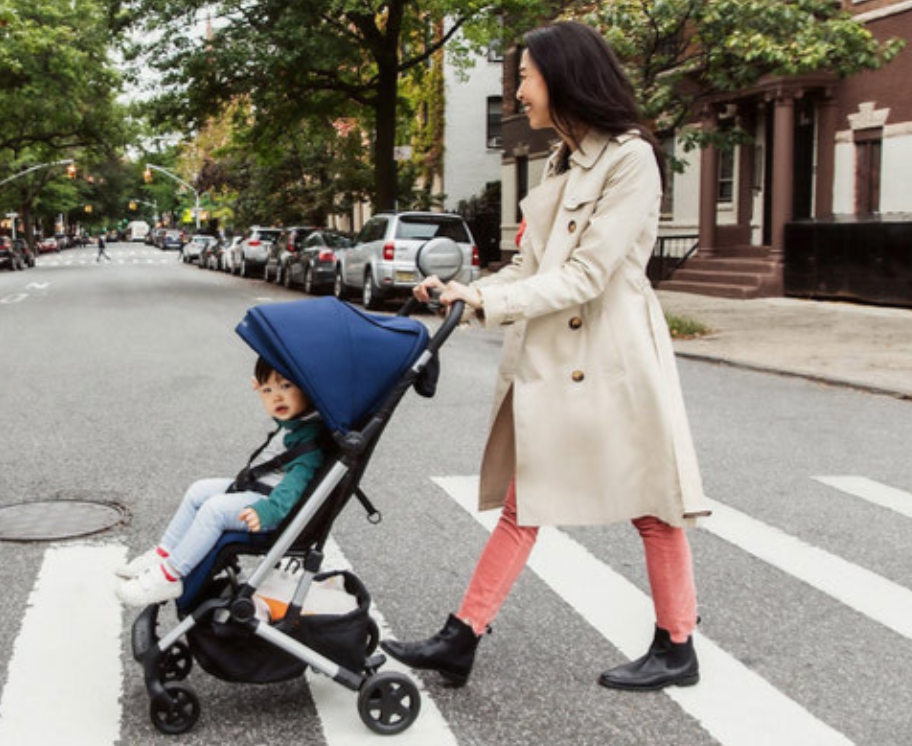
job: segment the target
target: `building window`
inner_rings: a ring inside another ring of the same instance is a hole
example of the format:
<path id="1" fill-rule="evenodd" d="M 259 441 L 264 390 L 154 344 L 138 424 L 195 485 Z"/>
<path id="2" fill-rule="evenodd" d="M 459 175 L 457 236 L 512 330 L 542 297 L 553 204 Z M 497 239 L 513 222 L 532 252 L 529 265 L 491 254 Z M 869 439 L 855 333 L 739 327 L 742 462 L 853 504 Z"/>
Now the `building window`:
<path id="1" fill-rule="evenodd" d="M 861 215 L 872 215 L 880 212 L 880 189 L 883 128 L 872 128 L 862 130 L 856 130 L 854 134 L 856 157 L 855 184 L 855 213 Z"/>
<path id="2" fill-rule="evenodd" d="M 487 98 L 487 118 L 486 139 L 487 147 L 491 149 L 499 149 L 502 147 L 501 124 L 502 120 L 503 96 L 492 96 Z"/>
<path id="3" fill-rule="evenodd" d="M 735 173 L 734 162 L 735 164 L 734 149 L 719 150 L 718 155 L 717 203 L 729 205 L 733 203 L 734 197 Z"/>

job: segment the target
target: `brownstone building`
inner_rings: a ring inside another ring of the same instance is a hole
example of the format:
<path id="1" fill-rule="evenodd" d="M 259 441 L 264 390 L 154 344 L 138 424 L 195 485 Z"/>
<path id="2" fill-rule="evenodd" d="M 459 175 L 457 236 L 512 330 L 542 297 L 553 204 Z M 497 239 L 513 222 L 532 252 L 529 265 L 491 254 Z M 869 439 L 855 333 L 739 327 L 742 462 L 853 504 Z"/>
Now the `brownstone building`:
<path id="1" fill-rule="evenodd" d="M 679 254 L 692 245 L 698 247 L 664 287 L 739 297 L 791 294 L 813 297 L 854 297 L 830 274 L 819 292 L 812 290 L 832 252 L 818 242 L 837 235 L 840 256 L 848 252 L 847 239 L 855 255 L 870 256 L 881 274 L 895 275 L 885 301 L 912 305 L 912 247 L 894 231 L 887 247 L 870 231 L 912 219 L 912 195 L 906 174 L 912 169 L 912 99 L 908 94 L 908 81 L 912 76 L 912 50 L 910 46 L 880 70 L 840 79 L 825 71 L 806 75 L 763 79 L 753 88 L 724 96 L 707 96 L 695 127 L 720 128 L 735 122 L 752 134 L 752 141 L 726 154 L 708 148 L 697 153 L 676 153 L 690 163 L 683 174 L 675 174 L 666 195 L 661 234 L 693 238 L 677 244 Z M 554 133 L 531 132 L 515 106 L 516 59 L 509 55 L 504 66 L 502 249 L 511 251 L 519 220 L 518 201 L 540 178 Z M 843 0 L 843 5 L 880 40 L 896 37 L 912 40 L 912 0 Z M 813 262 L 801 253 L 814 246 Z M 668 138 L 667 148 L 676 149 L 676 138 Z M 896 264 L 885 269 L 883 261 Z"/>

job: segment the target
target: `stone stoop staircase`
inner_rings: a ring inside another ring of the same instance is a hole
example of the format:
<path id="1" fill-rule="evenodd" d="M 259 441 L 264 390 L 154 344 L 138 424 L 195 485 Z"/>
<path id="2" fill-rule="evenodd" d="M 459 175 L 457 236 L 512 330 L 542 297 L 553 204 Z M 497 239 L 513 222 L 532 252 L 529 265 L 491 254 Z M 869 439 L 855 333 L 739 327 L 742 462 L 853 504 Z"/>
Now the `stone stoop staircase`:
<path id="1" fill-rule="evenodd" d="M 660 283 L 659 287 L 663 290 L 699 294 L 711 296 L 743 299 L 781 296 L 783 292 L 781 267 L 769 256 L 769 248 L 760 246 L 717 249 L 710 258 L 701 258 L 699 252 L 674 273 L 671 278 Z"/>

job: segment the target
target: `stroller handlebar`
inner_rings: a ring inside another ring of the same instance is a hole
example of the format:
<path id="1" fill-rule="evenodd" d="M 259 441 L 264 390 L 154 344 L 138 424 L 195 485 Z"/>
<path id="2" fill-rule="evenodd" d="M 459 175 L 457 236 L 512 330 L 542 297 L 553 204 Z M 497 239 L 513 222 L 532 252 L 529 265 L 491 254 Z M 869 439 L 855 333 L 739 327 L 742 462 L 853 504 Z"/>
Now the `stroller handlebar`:
<path id="1" fill-rule="evenodd" d="M 432 353 L 436 353 L 460 323 L 465 310 L 465 301 L 458 300 L 452 303 L 443 323 L 433 335 L 427 349 Z M 423 304 L 412 295 L 400 309 L 397 315 L 402 316 L 410 316 Z"/>
<path id="2" fill-rule="evenodd" d="M 452 303 L 442 325 L 439 328 L 434 334 L 429 342 L 428 349 L 431 353 L 436 353 L 458 326 L 461 322 L 465 307 L 465 301 L 458 300 Z"/>

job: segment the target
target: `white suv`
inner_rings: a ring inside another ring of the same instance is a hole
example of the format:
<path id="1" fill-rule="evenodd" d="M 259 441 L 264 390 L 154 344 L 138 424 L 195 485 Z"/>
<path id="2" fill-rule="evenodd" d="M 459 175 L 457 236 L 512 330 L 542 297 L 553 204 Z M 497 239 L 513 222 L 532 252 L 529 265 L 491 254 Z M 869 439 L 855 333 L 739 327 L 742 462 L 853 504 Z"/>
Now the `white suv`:
<path id="1" fill-rule="evenodd" d="M 241 242 L 236 245 L 232 246 L 232 270 L 242 276 L 248 277 L 254 275 L 254 269 L 262 269 L 265 265 L 267 260 L 270 246 L 277 241 L 283 229 L 276 227 L 267 227 L 253 226 L 248 231 Z M 262 271 L 255 276 L 262 277 Z"/>
<path id="2" fill-rule="evenodd" d="M 365 308 L 377 309 L 387 297 L 407 294 L 420 279 L 416 264 L 417 251 L 428 241 L 435 238 L 448 238 L 456 242 L 463 251 L 463 269 L 457 280 L 464 283 L 474 281 L 479 275 L 479 253 L 468 227 L 461 217 L 453 214 L 426 212 L 404 212 L 400 213 L 382 213 L 374 216 L 364 225 L 351 248 L 337 250 L 338 261 L 334 286 L 334 295 L 342 300 L 359 291 Z"/>

